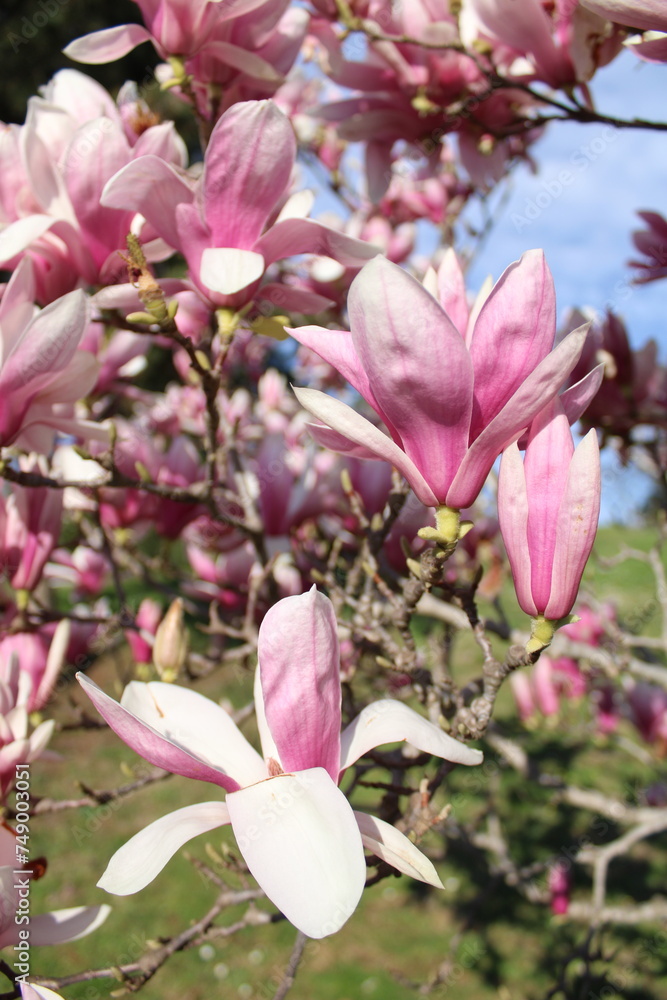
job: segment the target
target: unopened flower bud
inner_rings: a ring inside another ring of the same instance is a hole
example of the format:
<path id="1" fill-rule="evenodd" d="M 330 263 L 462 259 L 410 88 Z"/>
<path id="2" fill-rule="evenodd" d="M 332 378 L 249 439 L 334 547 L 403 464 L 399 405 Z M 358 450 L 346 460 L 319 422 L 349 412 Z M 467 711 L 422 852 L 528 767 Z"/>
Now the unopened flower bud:
<path id="1" fill-rule="evenodd" d="M 175 681 L 186 660 L 188 651 L 188 639 L 184 622 L 182 598 L 178 598 L 172 603 L 157 629 L 153 649 L 153 662 L 161 679 L 169 684 Z"/>

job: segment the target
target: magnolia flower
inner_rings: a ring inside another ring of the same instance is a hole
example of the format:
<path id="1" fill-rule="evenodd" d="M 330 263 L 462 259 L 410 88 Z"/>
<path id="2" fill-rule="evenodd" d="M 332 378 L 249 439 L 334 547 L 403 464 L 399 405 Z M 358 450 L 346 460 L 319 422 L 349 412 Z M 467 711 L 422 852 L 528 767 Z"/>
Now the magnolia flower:
<path id="1" fill-rule="evenodd" d="M 131 894 L 150 883 L 184 842 L 230 822 L 240 850 L 250 870 L 267 895 L 298 929 L 317 939 L 337 931 L 356 908 L 365 883 L 364 847 L 401 871 L 435 886 L 442 885 L 430 861 L 401 833 L 383 821 L 353 810 L 337 784 L 344 771 L 374 746 L 405 740 L 425 752 L 463 764 L 479 764 L 482 754 L 461 744 L 400 702 L 385 700 L 369 705 L 341 734 L 341 695 L 337 625 L 331 602 L 313 588 L 308 594 L 283 599 L 267 612 L 259 631 L 255 700 L 263 757 L 251 747 L 224 709 L 195 692 L 159 682 L 129 684 L 118 704 L 81 673 L 77 676 L 90 698 L 114 731 L 150 763 L 182 775 L 213 783 L 228 792 L 225 802 L 213 801 L 183 808 L 149 825 L 115 854 L 98 885 L 119 895 Z"/>
<path id="2" fill-rule="evenodd" d="M 582 5 L 597 14 L 614 22 L 627 26 L 644 30 L 655 30 L 667 32 L 667 8 L 663 0 L 580 0 Z"/>
<path id="3" fill-rule="evenodd" d="M 220 118 L 212 132 L 206 153 L 203 173 L 196 183 L 159 157 L 145 156 L 127 165 L 108 182 L 102 194 L 102 203 L 110 208 L 130 207 L 144 216 L 163 239 L 185 256 L 192 281 L 213 304 L 237 307 L 251 301 L 266 268 L 274 261 L 299 253 L 314 252 L 332 257 L 343 264 L 357 267 L 376 254 L 378 249 L 305 217 L 312 201 L 307 191 L 286 200 L 296 156 L 296 142 L 290 121 L 270 100 L 237 103 Z M 269 284 L 262 287 L 262 297 L 270 302 L 273 292 L 283 308 L 307 311 L 312 301 L 297 290 Z"/>
<path id="4" fill-rule="evenodd" d="M 469 312 L 461 271 L 453 253 L 447 256 L 437 276 L 430 283 L 433 294 L 400 268 L 379 256 L 365 266 L 352 284 L 348 299 L 351 333 L 309 326 L 290 331 L 299 342 L 311 348 L 341 372 L 383 420 L 391 438 L 339 400 L 313 389 L 294 389 L 301 404 L 330 428 L 311 428 L 317 441 L 331 448 L 365 458 L 381 458 L 393 464 L 405 477 L 424 505 L 436 507 L 439 538 L 452 542 L 460 536 L 460 510 L 473 504 L 500 452 L 520 434 L 565 381 L 581 354 L 588 327 L 573 331 L 552 351 L 555 333 L 555 297 L 552 278 L 541 251 L 535 249 L 508 267 L 485 300 Z M 599 385 L 601 370 L 587 376 L 562 399 L 571 420 L 580 415 L 582 399 L 588 401 Z"/>
<path id="5" fill-rule="evenodd" d="M 0 826 L 0 948 L 13 947 L 15 956 L 25 942 L 25 928 L 29 926 L 29 946 L 60 944 L 83 937 L 95 930 L 104 922 L 111 911 L 108 905 L 68 908 L 35 915 L 25 906 L 31 880 L 44 874 L 46 864 L 44 859 L 38 859 L 30 866 L 23 866 L 18 861 L 16 832 L 2 822 Z M 29 913 L 29 923 L 18 918 Z"/>
<path id="6" fill-rule="evenodd" d="M 56 431 L 80 437 L 108 442 L 108 430 L 102 425 L 77 419 L 74 413 L 74 403 L 85 396 L 95 383 L 98 367 L 93 355 L 77 350 L 88 319 L 86 295 L 80 290 L 70 292 L 39 311 L 34 307 L 34 283 L 30 261 L 24 260 L 19 264 L 6 287 L 0 303 L 0 448 L 12 444 L 44 453 L 50 451 Z"/>
<path id="7" fill-rule="evenodd" d="M 555 398 L 531 424 L 523 463 L 516 442 L 503 452 L 498 483 L 498 506 L 500 526 L 512 570 L 518 602 L 523 610 L 533 617 L 533 634 L 527 648 L 535 650 L 548 645 L 555 629 L 568 618 L 575 601 L 583 571 L 594 542 L 600 506 L 601 479 L 598 442 L 595 430 L 591 430 L 575 450 L 567 418 L 560 402 Z"/>
<path id="8" fill-rule="evenodd" d="M 13 485 L 7 498 L 0 495 L 0 564 L 6 573 L 13 588 L 18 591 L 31 592 L 39 582 L 46 563 L 57 542 L 62 520 L 63 496 L 61 491 L 42 487 L 25 488 L 19 485 Z M 24 459 L 18 463 L 22 472 L 47 474 L 46 462 Z"/>
<path id="9" fill-rule="evenodd" d="M 0 726 L 0 746 L 6 744 L 0 756 L 0 774 L 9 775 L 13 761 L 33 760 L 40 754 L 51 735 L 54 725 L 53 719 L 40 723 L 28 739 L 28 714 L 41 710 L 49 699 L 66 659 L 71 636 L 71 621 L 63 618 L 55 628 L 49 644 L 43 632 L 15 632 L 0 638 L 0 712 L 3 716 Z M 9 741 L 12 745 L 11 749 L 6 745 Z"/>

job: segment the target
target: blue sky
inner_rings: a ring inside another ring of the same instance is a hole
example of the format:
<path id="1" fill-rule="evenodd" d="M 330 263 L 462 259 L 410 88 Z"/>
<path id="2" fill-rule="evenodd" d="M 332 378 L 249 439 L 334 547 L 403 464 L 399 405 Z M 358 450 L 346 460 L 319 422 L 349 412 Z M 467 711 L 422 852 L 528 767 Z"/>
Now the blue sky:
<path id="1" fill-rule="evenodd" d="M 469 287 L 477 288 L 488 273 L 497 278 L 506 265 L 530 247 L 543 248 L 556 284 L 559 316 L 570 306 L 588 306 L 602 312 L 609 304 L 625 319 L 633 346 L 639 347 L 652 337 L 659 345 L 660 360 L 667 364 L 667 279 L 633 287 L 627 262 L 633 255 L 631 231 L 641 226 L 635 212 L 649 208 L 667 214 L 667 133 L 644 130 L 618 130 L 614 132 L 601 124 L 552 123 L 532 150 L 540 170 L 535 176 L 522 166 L 512 174 L 510 199 L 468 273 Z M 625 52 L 611 65 L 599 71 L 591 86 L 597 110 L 624 118 L 639 117 L 657 121 L 667 121 L 667 66 L 648 64 Z M 624 469 L 609 450 L 603 457 L 603 496 L 601 521 L 630 521 L 651 491 L 651 480 L 637 471 Z M 567 182 L 559 186 L 559 176 L 565 169 Z"/>
<path id="2" fill-rule="evenodd" d="M 468 288 L 475 292 L 489 273 L 494 279 L 527 249 L 542 248 L 554 276 L 560 319 L 569 307 L 590 307 L 602 313 L 608 306 L 625 319 L 633 347 L 640 347 L 652 337 L 658 343 L 660 360 L 667 365 L 667 280 L 633 287 L 627 262 L 634 254 L 631 232 L 642 226 L 635 213 L 645 208 L 667 214 L 667 132 L 634 129 L 614 130 L 606 125 L 552 122 L 530 150 L 539 170 L 534 174 L 521 164 L 509 178 L 509 196 L 467 273 Z M 590 87 L 597 111 L 616 117 L 667 121 L 667 66 L 645 63 L 627 51 L 595 75 Z M 631 520 L 651 491 L 651 481 L 641 473 L 624 469 L 609 450 L 603 457 L 602 522 Z M 418 253 L 430 255 L 440 243 L 440 235 L 429 226 L 420 226 Z M 316 209 L 340 213 L 340 202 L 320 189 Z M 358 158 L 351 175 L 361 175 L 361 151 L 358 146 Z"/>
<path id="3" fill-rule="evenodd" d="M 653 336 L 660 345 L 661 360 L 667 362 L 666 281 L 633 288 L 626 262 L 633 254 L 631 231 L 639 227 L 636 210 L 653 209 L 667 214 L 667 133 L 638 130 L 613 130 L 601 124 L 552 123 L 532 150 L 540 170 L 535 176 L 522 166 L 516 169 L 510 182 L 512 194 L 487 242 L 469 271 L 470 285 L 476 288 L 489 272 L 497 277 L 508 263 L 518 257 L 526 248 L 543 247 L 556 283 L 560 313 L 570 305 L 587 305 L 601 311 L 610 303 L 626 319 L 633 341 L 637 347 Z M 658 121 L 667 120 L 667 67 L 642 62 L 628 52 L 599 72 L 591 84 L 597 110 L 624 118 L 640 117 Z M 566 170 L 566 184 L 558 181 Z"/>

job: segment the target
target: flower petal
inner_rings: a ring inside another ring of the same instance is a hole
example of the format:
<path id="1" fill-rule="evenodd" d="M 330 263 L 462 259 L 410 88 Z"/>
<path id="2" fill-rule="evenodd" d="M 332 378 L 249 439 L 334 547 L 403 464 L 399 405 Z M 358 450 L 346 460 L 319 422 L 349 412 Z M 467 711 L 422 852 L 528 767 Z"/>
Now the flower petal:
<path id="1" fill-rule="evenodd" d="M 244 250 L 226 247 L 205 249 L 201 257 L 200 280 L 208 289 L 230 296 L 262 278 L 266 265 L 262 255 L 249 250 Z"/>
<path id="2" fill-rule="evenodd" d="M 127 895 L 137 892 L 153 881 L 178 850 L 187 842 L 200 834 L 213 830 L 230 822 L 229 814 L 226 804 L 222 802 L 204 802 L 182 808 L 166 815 L 150 824 L 133 837 L 114 854 L 97 885 L 101 888 L 116 895 Z"/>
<path id="3" fill-rule="evenodd" d="M 598 440 L 596 432 L 593 428 L 577 447 L 571 461 L 566 486 L 557 520 L 555 555 L 552 575 L 551 596 L 544 615 L 551 619 L 557 619 L 569 613 L 574 604 L 584 568 L 594 542 L 600 507 L 601 477 Z"/>
<path id="4" fill-rule="evenodd" d="M 96 930 L 106 919 L 112 910 L 107 904 L 93 907 L 77 907 L 58 910 L 30 917 L 30 945 L 37 945 L 58 944 L 79 939 Z"/>
<path id="5" fill-rule="evenodd" d="M 63 50 L 63 54 L 75 61 L 90 64 L 103 64 L 121 58 L 143 42 L 151 39 L 151 35 L 146 28 L 138 24 L 127 24 L 90 33 L 73 41 Z"/>
<path id="6" fill-rule="evenodd" d="M 474 401 L 470 440 L 475 439 L 503 407 L 552 348 L 556 329 L 556 300 L 553 280 L 541 249 L 525 252 L 519 261 L 511 264 L 499 279 L 482 307 L 475 323 L 470 346 L 470 352 L 474 369 Z"/>
<path id="7" fill-rule="evenodd" d="M 101 203 L 108 208 L 136 211 L 145 217 L 158 234 L 173 248 L 181 250 L 181 240 L 176 223 L 176 207 L 181 204 L 191 204 L 194 197 L 193 187 L 186 175 L 167 162 L 154 155 L 148 154 L 129 163 L 115 174 L 106 184 L 101 194 Z"/>
<path id="8" fill-rule="evenodd" d="M 268 775 L 261 757 L 245 738 L 227 712 L 217 703 L 195 691 L 178 685 L 161 682 L 132 682 L 125 688 L 120 705 L 167 739 L 226 774 L 232 773 L 241 785 L 263 780 Z"/>
<path id="9" fill-rule="evenodd" d="M 391 426 L 400 436 L 404 449 L 431 487 L 441 503 L 467 450 L 473 398 L 473 368 L 464 340 L 447 315 L 423 286 L 402 269 L 383 258 L 378 257 L 364 267 L 350 287 L 348 307 L 354 345 L 382 413 L 387 415 Z"/>
<path id="10" fill-rule="evenodd" d="M 203 214 L 213 236 L 212 246 L 252 249 L 274 207 L 288 187 L 296 153 L 296 144 L 293 129 L 288 119 L 272 101 L 265 100 L 237 103 L 222 115 L 212 132 L 206 154 L 203 187 Z M 261 247 L 257 247 L 258 253 L 263 253 Z"/>
<path id="11" fill-rule="evenodd" d="M 483 758 L 482 752 L 467 746 L 451 737 L 403 703 L 386 698 L 368 705 L 344 730 L 341 737 L 341 772 L 370 750 L 383 744 L 405 741 L 420 750 L 453 762 L 469 765 L 479 764 Z"/>
<path id="12" fill-rule="evenodd" d="M 479 493 L 496 458 L 532 421 L 535 417 L 554 397 L 575 366 L 582 352 L 589 327 L 585 325 L 567 335 L 555 349 L 548 354 L 514 394 L 500 412 L 487 426 L 470 447 L 447 494 L 446 501 L 448 506 L 461 510 L 471 505 Z"/>
<path id="13" fill-rule="evenodd" d="M 339 649 L 336 620 L 331 601 L 313 586 L 307 594 L 285 598 L 269 609 L 260 626 L 258 641 L 258 658 L 267 724 L 279 753 L 279 760 L 285 771 L 299 771 L 321 767 L 327 770 L 334 781 L 338 779 L 340 754 L 341 697 Z"/>
<path id="14" fill-rule="evenodd" d="M 389 437 L 350 407 L 335 398 L 317 390 L 305 388 L 292 388 L 301 405 L 313 415 L 349 440 L 395 466 L 408 481 L 420 501 L 428 506 L 438 506 L 438 500 L 430 486 L 414 463 Z"/>
<path id="15" fill-rule="evenodd" d="M 94 682 L 79 672 L 77 678 L 99 712 L 108 724 L 124 742 L 150 763 L 174 773 L 198 780 L 208 781 L 231 791 L 238 787 L 238 782 L 215 768 L 197 758 L 155 730 L 107 695 Z"/>
<path id="16" fill-rule="evenodd" d="M 228 795 L 227 804 L 237 842 L 252 874 L 269 898 L 297 928 L 309 937 L 321 938 L 337 931 L 354 912 L 364 887 L 366 870 L 360 833 L 354 814 L 347 800 L 324 769 L 316 768 L 297 773 L 280 775 Z"/>
<path id="17" fill-rule="evenodd" d="M 262 253 L 268 263 L 301 253 L 314 253 L 321 256 L 332 258 L 347 267 L 360 267 L 367 261 L 381 252 L 379 247 L 346 235 L 313 220 L 292 218 L 275 223 L 255 244 L 254 249 Z"/>
<path id="18" fill-rule="evenodd" d="M 364 846 L 379 858 L 405 874 L 439 888 L 444 888 L 440 879 L 431 861 L 402 833 L 393 826 L 377 818 L 355 810 L 354 814 L 360 830 Z"/>
<path id="19" fill-rule="evenodd" d="M 535 616 L 538 612 L 531 592 L 531 556 L 528 546 L 527 526 L 528 522 L 528 499 L 524 467 L 517 444 L 513 443 L 504 450 L 501 461 L 498 485 L 498 509 L 501 532 L 510 563 L 518 602 L 525 613 Z"/>

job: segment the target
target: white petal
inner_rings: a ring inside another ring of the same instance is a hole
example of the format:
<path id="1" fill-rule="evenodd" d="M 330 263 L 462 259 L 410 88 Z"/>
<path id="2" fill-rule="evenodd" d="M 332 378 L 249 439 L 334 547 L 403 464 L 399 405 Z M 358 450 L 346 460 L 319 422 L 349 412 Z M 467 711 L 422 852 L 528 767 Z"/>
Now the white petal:
<path id="1" fill-rule="evenodd" d="M 138 833 L 114 854 L 98 883 L 99 887 L 117 895 L 127 895 L 138 891 L 150 883 L 159 873 L 178 850 L 187 842 L 202 833 L 208 832 L 230 822 L 227 808 L 224 802 L 205 802 L 182 808 L 155 821 Z"/>
<path id="2" fill-rule="evenodd" d="M 209 248 L 203 251 L 201 260 L 200 277 L 203 284 L 213 291 L 227 295 L 235 294 L 261 278 L 265 269 L 264 256 L 252 251 L 233 248 Z"/>
<path id="3" fill-rule="evenodd" d="M 467 746 L 448 735 L 401 702 L 385 699 L 368 705 L 344 730 L 341 737 L 341 772 L 371 749 L 386 743 L 406 741 L 420 750 L 453 762 L 469 765 L 479 764 L 483 758 L 482 752 Z"/>
<path id="4" fill-rule="evenodd" d="M 22 1000 L 63 1000 L 62 996 L 43 986 L 40 986 L 26 982 L 20 981 L 19 985 L 21 990 Z"/>
<path id="5" fill-rule="evenodd" d="M 308 216 L 312 208 L 315 198 L 314 192 L 308 189 L 304 189 L 290 196 L 281 210 L 276 220 L 276 223 L 289 219 L 296 218 L 304 218 Z"/>
<path id="6" fill-rule="evenodd" d="M 431 861 L 403 834 L 391 825 L 375 817 L 355 810 L 355 816 L 361 833 L 364 846 L 379 858 L 405 874 L 439 888 L 444 888 Z"/>
<path id="7" fill-rule="evenodd" d="M 323 768 L 314 768 L 291 774 L 280 775 L 227 796 L 227 804 L 237 842 L 251 872 L 268 897 L 296 927 L 309 937 L 321 938 L 337 931 L 354 911 L 363 891 L 366 870 L 360 833 L 352 810 L 347 800 Z"/>
<path id="8" fill-rule="evenodd" d="M 111 911 L 110 907 L 106 904 L 95 907 L 78 907 L 58 910 L 30 917 L 30 945 L 58 944 L 79 939 L 96 930 L 106 919 Z"/>
<path id="9" fill-rule="evenodd" d="M 261 757 L 248 742 L 225 710 L 212 700 L 190 689 L 162 682 L 132 682 L 124 689 L 121 705 L 176 745 L 230 775 L 242 786 L 267 778 L 267 770 Z"/>

